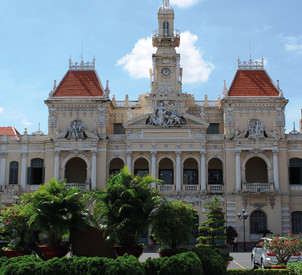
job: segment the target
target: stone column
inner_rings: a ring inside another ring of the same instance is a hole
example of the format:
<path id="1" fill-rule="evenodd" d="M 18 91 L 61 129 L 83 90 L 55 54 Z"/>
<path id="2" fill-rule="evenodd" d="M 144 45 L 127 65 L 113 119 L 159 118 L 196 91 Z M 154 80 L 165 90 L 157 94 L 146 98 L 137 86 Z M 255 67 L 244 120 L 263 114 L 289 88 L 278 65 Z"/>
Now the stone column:
<path id="1" fill-rule="evenodd" d="M 60 163 L 59 165 L 60 155 L 60 151 L 55 151 L 55 158 L 54 173 L 54 178 L 59 179 Z"/>
<path id="2" fill-rule="evenodd" d="M 0 185 L 5 185 L 6 171 L 6 163 L 7 153 L 1 153 L 1 163 L 0 178 Z"/>
<path id="3" fill-rule="evenodd" d="M 157 152 L 151 152 L 151 175 L 155 178 L 157 178 L 157 171 L 156 158 Z M 152 188 L 156 188 L 156 182 L 153 182 L 151 185 Z"/>
<path id="4" fill-rule="evenodd" d="M 205 191 L 207 190 L 206 181 L 206 153 L 207 152 L 204 151 L 200 152 L 201 157 L 200 174 L 201 176 L 200 177 L 201 191 Z"/>
<path id="5" fill-rule="evenodd" d="M 176 191 L 181 191 L 181 180 L 182 176 L 181 161 L 181 153 L 182 152 L 178 151 L 176 153 L 175 151 L 176 157 L 176 167 L 175 171 L 176 181 Z"/>
<path id="6" fill-rule="evenodd" d="M 235 152 L 236 162 L 236 191 L 240 191 L 241 189 L 241 175 L 240 158 L 241 152 L 242 151 L 238 150 Z"/>
<path id="7" fill-rule="evenodd" d="M 95 190 L 96 188 L 96 172 L 97 168 L 96 170 L 97 164 L 97 151 L 95 150 L 91 152 L 92 154 L 92 160 L 91 177 L 91 189 Z"/>
<path id="8" fill-rule="evenodd" d="M 131 163 L 132 165 L 132 160 L 131 155 L 132 157 L 132 152 L 128 152 L 126 153 L 127 159 L 127 166 L 130 173 L 132 173 L 132 168 L 131 165 L 132 167 Z"/>
<path id="9" fill-rule="evenodd" d="M 26 176 L 27 170 L 26 172 L 27 168 L 27 155 L 29 154 L 25 153 L 22 153 L 21 156 L 21 178 L 20 182 L 21 190 L 22 191 L 24 192 L 26 189 Z"/>
<path id="10" fill-rule="evenodd" d="M 274 180 L 275 190 L 278 191 L 279 191 L 279 178 L 278 161 L 278 151 L 276 150 L 274 151 L 273 152 L 273 172 Z"/>

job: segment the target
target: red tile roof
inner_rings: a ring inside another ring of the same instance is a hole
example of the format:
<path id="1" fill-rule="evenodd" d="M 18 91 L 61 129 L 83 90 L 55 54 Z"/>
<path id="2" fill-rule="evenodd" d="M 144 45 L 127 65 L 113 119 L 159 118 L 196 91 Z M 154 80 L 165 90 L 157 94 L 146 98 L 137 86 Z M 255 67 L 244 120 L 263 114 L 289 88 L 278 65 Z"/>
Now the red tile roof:
<path id="1" fill-rule="evenodd" d="M 95 71 L 93 70 L 69 70 L 59 85 L 54 93 L 53 97 L 98 97 L 103 96 L 104 91 L 102 86 Z"/>
<path id="2" fill-rule="evenodd" d="M 228 95 L 231 96 L 247 96 L 251 97 L 253 96 L 257 97 L 266 96 L 279 96 L 279 92 L 268 75 L 265 70 L 238 70 L 230 87 Z"/>
<path id="3" fill-rule="evenodd" d="M 0 127 L 0 135 L 6 135 L 11 136 L 20 135 L 20 134 L 14 127 L 10 126 L 11 127 Z"/>

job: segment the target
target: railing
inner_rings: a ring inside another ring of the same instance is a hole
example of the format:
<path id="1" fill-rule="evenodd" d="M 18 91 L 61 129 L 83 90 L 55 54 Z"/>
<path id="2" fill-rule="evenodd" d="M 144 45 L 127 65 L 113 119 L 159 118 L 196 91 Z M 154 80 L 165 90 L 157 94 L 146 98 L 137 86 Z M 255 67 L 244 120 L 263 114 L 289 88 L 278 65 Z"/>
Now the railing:
<path id="1" fill-rule="evenodd" d="M 187 191 L 198 191 L 198 189 L 199 189 L 197 184 L 195 185 L 182 185 L 184 186 L 184 190 Z"/>
<path id="2" fill-rule="evenodd" d="M 118 107 L 131 107 L 136 106 L 138 105 L 138 101 L 127 101 L 129 102 L 125 101 L 115 101 L 115 106 Z"/>
<path id="3" fill-rule="evenodd" d="M 195 105 L 202 106 L 209 106 L 213 107 L 218 105 L 217 102 L 217 100 L 207 100 L 209 101 L 201 100 L 197 100 L 199 101 L 195 101 Z"/>
<path id="4" fill-rule="evenodd" d="M 272 184 L 268 183 L 245 183 L 244 186 L 245 186 L 244 191 L 256 192 L 269 191 L 273 191 L 272 188 L 273 190 Z"/>
<path id="5" fill-rule="evenodd" d="M 90 183 L 66 183 L 65 187 L 68 189 L 71 188 L 76 187 L 80 189 L 81 190 L 85 191 L 89 191 L 90 189 Z"/>
<path id="6" fill-rule="evenodd" d="M 20 186 L 16 184 L 11 184 L 9 185 L 1 185 L 0 188 L 0 195 L 5 195 L 9 197 L 11 197 L 19 194 L 20 192 Z"/>
<path id="7" fill-rule="evenodd" d="M 165 184 L 167 185 L 160 185 L 159 187 L 160 191 L 173 191 L 174 189 L 174 185 L 169 185 Z"/>
<path id="8" fill-rule="evenodd" d="M 223 187 L 224 187 L 223 185 L 211 184 L 209 184 L 208 187 L 208 191 L 211 193 L 223 193 L 224 189 Z"/>
<path id="9" fill-rule="evenodd" d="M 291 184 L 290 186 L 290 190 L 293 191 L 302 191 L 302 185 L 298 184 Z"/>
<path id="10" fill-rule="evenodd" d="M 159 33 L 159 30 L 157 29 L 155 30 L 153 30 L 152 38 L 156 38 L 160 36 L 168 37 L 169 39 L 169 37 L 180 38 L 180 31 L 178 30 L 173 30 L 173 32 L 169 32 L 168 30 L 163 30 L 163 33 Z"/>

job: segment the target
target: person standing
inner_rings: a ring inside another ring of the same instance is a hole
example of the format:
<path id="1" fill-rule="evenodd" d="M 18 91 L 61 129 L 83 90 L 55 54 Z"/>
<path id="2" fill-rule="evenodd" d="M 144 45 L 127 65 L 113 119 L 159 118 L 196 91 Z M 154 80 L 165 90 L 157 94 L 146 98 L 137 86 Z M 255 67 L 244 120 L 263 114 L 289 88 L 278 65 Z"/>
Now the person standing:
<path id="1" fill-rule="evenodd" d="M 237 237 L 235 237 L 233 241 L 233 250 L 234 252 L 238 252 L 238 245 L 237 247 L 238 243 Z"/>

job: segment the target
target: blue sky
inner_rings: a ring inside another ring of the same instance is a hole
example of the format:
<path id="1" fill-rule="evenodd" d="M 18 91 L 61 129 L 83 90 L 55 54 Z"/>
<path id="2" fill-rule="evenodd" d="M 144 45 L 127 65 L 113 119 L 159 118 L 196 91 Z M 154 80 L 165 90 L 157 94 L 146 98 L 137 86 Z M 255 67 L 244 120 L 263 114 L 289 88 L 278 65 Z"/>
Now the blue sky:
<path id="1" fill-rule="evenodd" d="M 109 79 L 111 95 L 115 94 L 117 100 L 123 100 L 128 93 L 130 100 L 136 100 L 138 96 L 150 91 L 149 72 L 151 65 L 151 55 L 156 49 L 151 46 L 152 31 L 157 28 L 157 12 L 162 0 L 0 0 L 1 7 L 0 14 L 0 126 L 15 126 L 22 134 L 27 127 L 29 133 L 36 131 L 40 122 L 42 132 L 48 133 L 47 125 L 48 109 L 44 103 L 53 87 L 54 80 L 61 81 L 68 69 L 68 60 L 79 61 L 83 52 L 84 61 L 91 61 L 96 57 L 96 69 L 104 86 Z M 289 102 L 286 108 L 286 131 L 292 131 L 294 121 L 298 130 L 302 104 L 302 31 L 302 0 L 279 1 L 267 0 L 169 0 L 175 11 L 175 29 L 181 30 L 181 64 L 184 70 L 183 85 L 183 92 L 194 94 L 196 99 L 203 99 L 206 93 L 209 99 L 216 99 L 219 93 L 222 98 L 223 79 L 230 86 L 237 69 L 237 58 L 246 62 L 251 54 L 253 60 L 258 60 L 263 56 L 265 60 L 265 68 L 274 82 L 280 79 L 280 87 Z"/>

